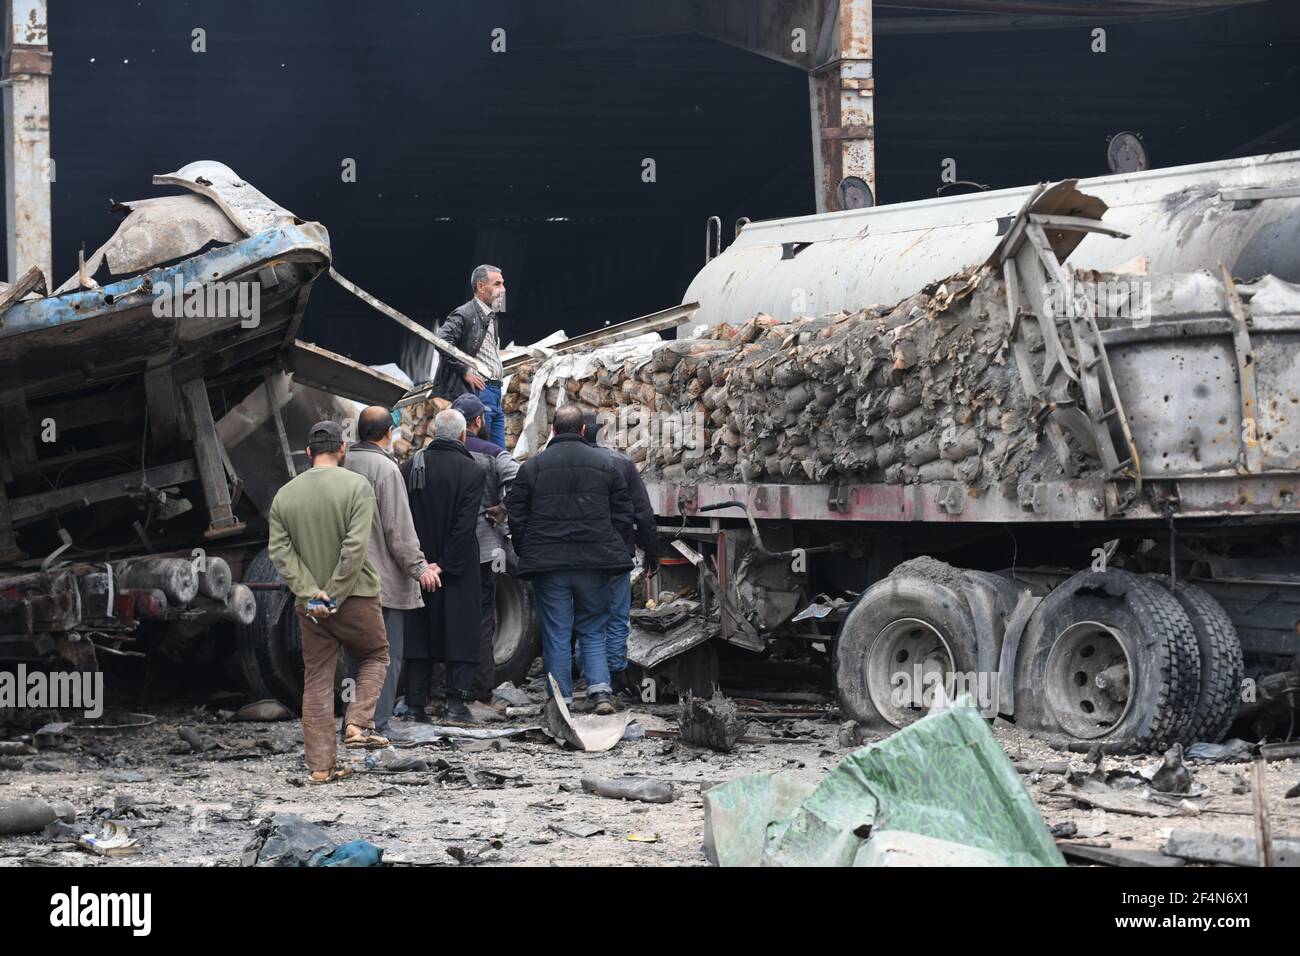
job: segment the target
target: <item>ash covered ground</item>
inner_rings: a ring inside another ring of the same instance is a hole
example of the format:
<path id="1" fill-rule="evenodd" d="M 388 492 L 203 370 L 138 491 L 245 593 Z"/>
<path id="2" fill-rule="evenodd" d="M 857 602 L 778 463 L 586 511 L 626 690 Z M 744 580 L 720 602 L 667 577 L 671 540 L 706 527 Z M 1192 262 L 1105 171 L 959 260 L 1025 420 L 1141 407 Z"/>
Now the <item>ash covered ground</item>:
<path id="1" fill-rule="evenodd" d="M 141 848 L 131 855 L 106 859 L 40 832 L 0 837 L 0 866 L 238 866 L 260 823 L 273 814 L 296 813 L 324 828 L 335 843 L 364 838 L 384 850 L 384 864 L 427 866 L 506 865 L 705 866 L 703 789 L 757 771 L 784 771 L 816 782 L 863 739 L 850 737 L 833 705 L 777 703 L 742 699 L 747 739 L 727 754 L 691 746 L 676 738 L 676 705 L 632 704 L 632 717 L 650 735 L 599 754 L 565 750 L 539 731 L 491 741 L 456 739 L 395 747 L 384 760 L 423 759 L 427 770 L 366 769 L 366 752 L 339 749 L 340 763 L 355 769 L 353 777 L 327 786 L 308 785 L 299 721 L 235 722 L 211 706 L 156 708 L 154 723 L 138 729 L 73 733 L 33 754 L 6 757 L 0 775 L 0 804 L 29 795 L 69 802 L 77 813 L 74 829 L 92 831 L 108 818 L 125 825 Z M 1081 806 L 1067 794 L 1067 776 L 1052 769 L 1020 775 L 1048 826 L 1074 823 L 1073 842 L 1120 850 L 1160 850 L 1173 827 L 1250 837 L 1254 831 L 1249 763 L 1190 764 L 1196 796 L 1178 814 L 1154 818 Z M 1085 754 L 1063 753 L 999 720 L 993 732 L 1011 759 L 1028 769 L 1044 764 L 1084 771 L 1092 768 Z M 1286 760 L 1269 763 L 1264 774 L 1275 835 L 1300 833 L 1300 802 L 1283 796 L 1300 778 L 1300 761 Z M 666 805 L 610 799 L 582 791 L 583 777 L 644 777 L 673 784 L 674 800 Z M 1104 758 L 1106 771 L 1141 768 L 1153 758 Z M 488 720 L 483 728 L 533 727 L 537 717 Z M 197 732 L 200 750 L 182 738 L 180 729 Z M 414 726 L 410 721 L 394 720 L 398 735 Z M 600 830 L 583 838 L 564 830 Z"/>

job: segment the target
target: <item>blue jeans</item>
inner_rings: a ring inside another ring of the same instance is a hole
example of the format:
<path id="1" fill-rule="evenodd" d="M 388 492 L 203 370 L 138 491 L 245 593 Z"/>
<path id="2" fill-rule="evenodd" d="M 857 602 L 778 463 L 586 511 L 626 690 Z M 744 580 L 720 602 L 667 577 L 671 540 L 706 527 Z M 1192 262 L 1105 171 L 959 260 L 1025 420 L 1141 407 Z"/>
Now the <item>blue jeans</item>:
<path id="1" fill-rule="evenodd" d="M 570 570 L 538 573 L 531 581 L 542 632 L 544 670 L 553 676 L 564 700 L 572 701 L 572 674 L 573 664 L 571 638 L 576 628 L 581 669 L 588 682 L 588 693 L 612 691 L 606 655 L 606 622 L 609 604 L 608 573 L 594 570 Z"/>
<path id="2" fill-rule="evenodd" d="M 489 439 L 502 448 L 506 449 L 505 428 L 505 418 L 501 403 L 502 397 L 500 385 L 488 385 L 476 394 L 485 407 L 485 422 L 489 430 Z"/>
<path id="3" fill-rule="evenodd" d="M 609 576 L 608 611 L 608 618 L 606 626 L 606 657 L 610 672 L 627 670 L 627 645 L 630 628 L 631 586 L 630 572 L 620 572 Z"/>

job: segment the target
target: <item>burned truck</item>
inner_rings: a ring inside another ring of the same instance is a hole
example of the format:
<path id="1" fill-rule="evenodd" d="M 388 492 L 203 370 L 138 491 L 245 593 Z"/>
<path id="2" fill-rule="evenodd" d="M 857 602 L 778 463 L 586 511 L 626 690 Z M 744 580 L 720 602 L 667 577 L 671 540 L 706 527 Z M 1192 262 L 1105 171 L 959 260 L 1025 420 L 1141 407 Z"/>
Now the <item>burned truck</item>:
<path id="1" fill-rule="evenodd" d="M 846 715 L 878 732 L 905 725 L 925 712 L 937 693 L 971 693 L 986 713 L 1076 745 L 1123 751 L 1218 739 L 1238 720 L 1259 735 L 1289 733 L 1300 675 L 1300 154 L 1287 154 L 747 225 L 685 292 L 694 316 L 675 341 L 635 338 L 582 354 L 539 354 L 515 367 L 504 398 L 517 455 L 540 448 L 555 406 L 574 401 L 603 417 L 605 440 L 638 460 L 658 515 L 663 558 L 648 596 L 655 607 L 636 611 L 629 657 L 651 675 L 699 692 L 718 679 L 718 657 L 807 655 L 821 662 Z"/>
<path id="2" fill-rule="evenodd" d="M 0 472 L 0 664 L 35 661 L 91 670 L 111 657 L 153 655 L 201 667 L 217 659 L 236 660 L 257 696 L 298 700 L 302 678 L 290 598 L 265 555 L 265 516 L 277 488 L 307 462 L 297 442 L 315 420 L 355 418 L 354 401 L 392 404 L 406 386 L 297 337 L 313 282 L 331 266 L 330 241 L 323 225 L 299 220 L 220 163 L 200 162 L 152 180 L 180 194 L 114 204 L 122 224 L 64 285 L 47 295 L 39 269 L 0 290 L 0 403 L 4 445 Z"/>

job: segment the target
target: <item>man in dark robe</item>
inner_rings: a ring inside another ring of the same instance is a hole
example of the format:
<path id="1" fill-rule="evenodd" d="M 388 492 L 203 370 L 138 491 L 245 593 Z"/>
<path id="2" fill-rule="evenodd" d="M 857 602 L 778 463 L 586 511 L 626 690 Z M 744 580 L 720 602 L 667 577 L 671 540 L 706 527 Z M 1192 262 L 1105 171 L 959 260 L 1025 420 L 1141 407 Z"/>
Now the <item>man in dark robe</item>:
<path id="1" fill-rule="evenodd" d="M 481 610 L 479 550 L 475 531 L 486 477 L 465 446 L 466 422 L 462 414 L 449 408 L 434 417 L 434 440 L 411 459 L 406 477 L 414 526 L 427 563 L 440 569 L 441 587 L 426 597 L 424 608 L 409 611 L 405 649 L 408 709 L 418 717 L 425 711 L 435 661 L 446 665 L 447 701 L 446 720 L 471 724 L 474 720 L 467 706 L 480 653 Z"/>

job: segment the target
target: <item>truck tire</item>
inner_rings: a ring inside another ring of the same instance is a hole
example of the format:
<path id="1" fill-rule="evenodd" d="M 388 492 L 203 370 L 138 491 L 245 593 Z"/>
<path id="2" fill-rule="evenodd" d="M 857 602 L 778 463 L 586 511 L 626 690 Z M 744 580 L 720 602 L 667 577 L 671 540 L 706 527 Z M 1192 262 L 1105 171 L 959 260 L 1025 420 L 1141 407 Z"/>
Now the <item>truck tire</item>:
<path id="1" fill-rule="evenodd" d="M 1226 612 L 1212 596 L 1194 584 L 1180 581 L 1175 584 L 1173 593 L 1190 619 L 1198 643 L 1200 662 L 1200 687 L 1195 715 L 1187 735 L 1188 742 L 1204 741 L 1214 743 L 1222 739 L 1237 716 L 1244 673 L 1243 653 L 1237 632 Z M 1152 575 L 1164 588 L 1169 589 L 1169 577 Z"/>
<path id="2" fill-rule="evenodd" d="M 1192 623 L 1176 599 L 1156 583 L 1120 569 L 1080 572 L 1060 584 L 1043 599 L 1026 626 L 1016 661 L 1016 722 L 1031 732 L 1062 733 L 1073 738 L 1110 744 L 1115 748 L 1137 752 L 1163 748 L 1184 738 L 1194 718 L 1199 690 L 1199 655 Z"/>
<path id="3" fill-rule="evenodd" d="M 952 672 L 971 674 L 978 672 L 979 649 L 974 621 L 962 592 L 962 572 L 936 561 L 928 567 L 902 565 L 890 575 L 866 589 L 840 627 L 835 654 L 835 681 L 842 712 L 871 731 L 904 727 L 925 715 L 937 680 Z"/>
<path id="4" fill-rule="evenodd" d="M 493 645 L 495 666 L 495 681 L 497 685 L 507 681 L 520 688 L 526 682 L 529 669 L 540 650 L 540 625 L 533 601 L 531 587 L 524 581 L 504 572 L 497 572 L 495 578 L 496 626 Z"/>
<path id="5" fill-rule="evenodd" d="M 260 698 L 275 698 L 297 712 L 301 709 L 303 674 L 300 639 L 292 594 L 286 589 L 254 588 L 258 614 L 250 625 L 237 627 L 237 638 L 241 668 L 251 690 Z M 249 584 L 273 584 L 282 582 L 265 549 L 251 562 L 243 581 Z"/>

